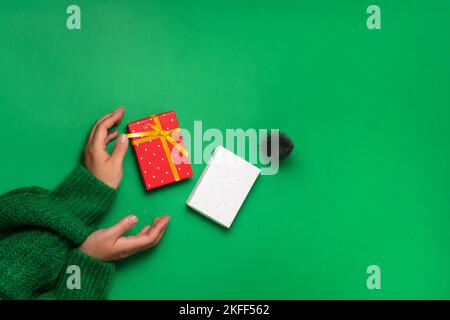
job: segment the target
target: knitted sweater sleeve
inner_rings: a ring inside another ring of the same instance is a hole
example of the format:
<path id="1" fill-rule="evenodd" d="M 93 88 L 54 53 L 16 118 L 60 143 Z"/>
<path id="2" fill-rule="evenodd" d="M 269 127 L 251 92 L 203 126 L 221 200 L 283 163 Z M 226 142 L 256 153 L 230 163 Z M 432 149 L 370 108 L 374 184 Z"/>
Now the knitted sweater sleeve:
<path id="1" fill-rule="evenodd" d="M 94 229 L 97 221 L 105 212 L 115 198 L 116 191 L 97 179 L 81 165 L 80 165 L 49 195 L 53 202 L 58 203 L 67 216 L 69 221 L 76 221 L 89 227 L 80 230 L 87 230 L 86 234 L 79 233 L 82 238 L 77 238 L 76 232 L 72 234 L 72 240 L 78 247 Z M 78 248 L 74 248 L 69 252 L 67 260 L 59 276 L 56 284 L 52 291 L 47 294 L 53 295 L 55 299 L 104 299 L 113 274 L 115 269 L 114 264 L 97 260 L 81 252 Z"/>
<path id="2" fill-rule="evenodd" d="M 37 187 L 20 188 L 7 193 L 0 197 L 0 233 L 23 227 L 37 227 L 51 230 L 76 245 L 80 245 L 95 228 L 95 224 L 106 211 L 115 198 L 117 191 L 111 188 L 96 178 L 82 166 L 78 165 L 55 190 L 50 191 Z"/>
<path id="3" fill-rule="evenodd" d="M 45 300 L 51 299 L 66 300 L 90 300 L 105 299 L 106 294 L 115 268 L 114 264 L 100 261 L 93 258 L 85 254 L 78 249 L 72 249 L 69 254 L 67 261 L 53 289 L 39 296 L 38 299 Z"/>
<path id="4" fill-rule="evenodd" d="M 24 261 L 16 266 L 23 266 L 23 270 L 35 270 L 36 265 L 40 265 L 47 273 L 47 279 L 54 279 L 41 284 L 35 282 L 36 277 L 32 277 L 28 280 L 20 278 L 23 283 L 33 283 L 34 288 L 22 289 L 30 292 L 24 292 L 17 296 L 23 296 L 36 297 L 42 299 L 100 299 L 104 297 L 114 270 L 114 264 L 99 261 L 81 252 L 78 247 L 95 228 L 96 222 L 105 212 L 115 198 L 116 191 L 103 183 L 90 174 L 84 167 L 80 165 L 74 169 L 64 181 L 54 190 L 50 191 L 37 187 L 20 188 L 0 196 L 0 248 L 7 245 L 8 252 L 11 256 L 8 261 L 15 261 L 22 258 L 14 256 L 17 251 L 10 248 L 13 244 L 6 244 L 8 238 L 20 231 L 25 233 L 29 230 L 42 230 L 42 239 L 32 243 L 44 252 L 53 252 L 54 260 L 42 259 L 36 257 L 35 261 Z M 17 280 L 9 283 L 6 277 L 1 286 L 14 286 Z M 61 245 L 56 246 L 50 240 L 56 237 Z M 18 273 L 24 277 L 28 277 L 29 272 Z M 4 267 L 8 270 L 17 264 L 12 264 Z M 17 272 L 11 269 L 13 273 L 18 277 Z M 39 294 L 35 291 L 40 287 Z"/>

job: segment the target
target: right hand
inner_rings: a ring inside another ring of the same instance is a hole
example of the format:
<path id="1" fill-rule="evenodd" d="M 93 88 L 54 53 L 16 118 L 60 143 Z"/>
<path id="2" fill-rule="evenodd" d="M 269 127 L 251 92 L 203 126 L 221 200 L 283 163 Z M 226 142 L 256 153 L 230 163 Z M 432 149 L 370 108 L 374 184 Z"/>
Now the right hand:
<path id="1" fill-rule="evenodd" d="M 126 217 L 110 228 L 97 230 L 90 235 L 82 244 L 79 249 L 88 255 L 98 260 L 105 261 L 114 261 L 122 259 L 143 250 L 153 247 L 159 242 L 163 235 L 170 219 L 168 216 L 162 216 L 155 219 L 151 225 L 145 226 L 136 236 L 123 236 L 123 234 L 137 224 L 137 218 L 132 215 Z"/>

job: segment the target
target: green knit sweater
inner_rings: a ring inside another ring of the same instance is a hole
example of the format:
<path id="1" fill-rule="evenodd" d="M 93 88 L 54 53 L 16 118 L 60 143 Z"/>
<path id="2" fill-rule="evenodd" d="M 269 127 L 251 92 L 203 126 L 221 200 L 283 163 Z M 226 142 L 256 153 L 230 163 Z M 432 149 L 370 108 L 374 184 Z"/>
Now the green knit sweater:
<path id="1" fill-rule="evenodd" d="M 17 189 L 0 196 L 0 299 L 103 299 L 114 270 L 114 264 L 98 261 L 77 249 L 80 245 L 95 228 L 95 224 L 115 198 L 116 191 L 95 178 L 81 164 L 53 192 L 37 187 L 30 187 Z M 78 266 L 81 274 L 80 290 L 67 284 L 73 273 L 68 267 L 73 265 Z"/>

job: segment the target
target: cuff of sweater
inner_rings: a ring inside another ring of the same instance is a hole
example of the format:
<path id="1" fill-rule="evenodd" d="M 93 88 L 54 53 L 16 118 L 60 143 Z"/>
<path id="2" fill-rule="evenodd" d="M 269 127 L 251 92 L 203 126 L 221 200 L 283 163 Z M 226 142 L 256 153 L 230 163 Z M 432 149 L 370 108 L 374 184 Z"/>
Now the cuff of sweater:
<path id="1" fill-rule="evenodd" d="M 115 265 L 112 263 L 99 261 L 77 249 L 73 249 L 70 253 L 64 270 L 63 271 L 56 288 L 56 295 L 58 299 L 69 300 L 75 299 L 78 300 L 91 300 L 104 299 L 110 283 L 113 274 L 115 270 Z"/>
<path id="2" fill-rule="evenodd" d="M 82 223 L 91 224 L 101 216 L 111 204 L 116 197 L 117 191 L 103 183 L 95 177 L 82 165 L 78 165 L 69 175 L 51 194 L 52 197 L 62 201 L 65 211 L 73 217 L 78 218 Z"/>

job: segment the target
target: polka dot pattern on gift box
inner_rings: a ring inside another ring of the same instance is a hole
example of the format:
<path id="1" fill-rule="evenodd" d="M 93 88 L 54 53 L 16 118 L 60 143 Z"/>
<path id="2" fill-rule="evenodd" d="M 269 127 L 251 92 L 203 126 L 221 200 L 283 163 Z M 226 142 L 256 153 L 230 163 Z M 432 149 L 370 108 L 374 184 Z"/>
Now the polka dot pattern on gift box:
<path id="1" fill-rule="evenodd" d="M 168 159 L 162 144 L 161 139 L 158 139 L 142 142 L 133 146 L 137 159 L 144 185 L 147 190 L 153 189 L 171 183 L 176 182 Z M 154 115 L 128 124 L 128 131 L 133 133 L 144 132 L 152 129 L 149 125 L 156 125 Z M 182 156 L 182 161 L 173 160 L 176 172 L 181 180 L 192 177 L 192 169 L 188 159 L 179 154 L 180 159 Z M 171 111 L 157 116 L 164 131 L 180 127 L 174 111 Z M 184 147 L 182 136 L 178 133 L 172 137 L 172 138 Z M 174 147 L 171 143 L 167 142 L 170 153 Z M 142 138 L 134 138 L 131 140 L 137 140 Z"/>
<path id="2" fill-rule="evenodd" d="M 230 227 L 236 215 L 259 174 L 260 169 L 219 145 L 216 149 L 210 161 L 198 181 L 187 202 L 189 206 L 218 223 L 228 228 Z"/>

